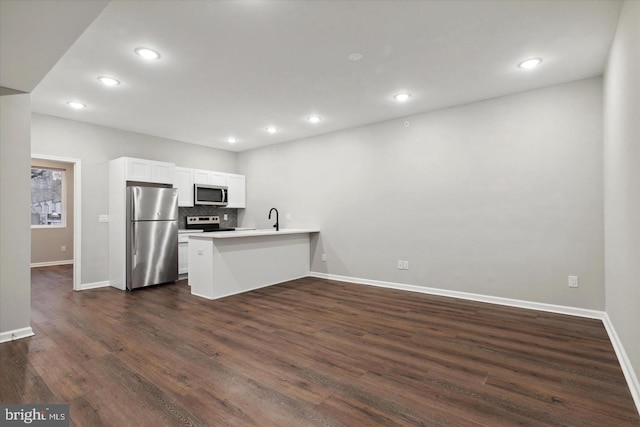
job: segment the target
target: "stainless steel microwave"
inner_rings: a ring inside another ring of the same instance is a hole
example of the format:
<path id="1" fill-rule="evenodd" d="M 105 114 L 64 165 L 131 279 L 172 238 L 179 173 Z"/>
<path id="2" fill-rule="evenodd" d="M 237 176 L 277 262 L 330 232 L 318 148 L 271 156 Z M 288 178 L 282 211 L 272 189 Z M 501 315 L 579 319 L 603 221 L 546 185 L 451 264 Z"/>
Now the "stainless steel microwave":
<path id="1" fill-rule="evenodd" d="M 197 205 L 220 206 L 226 206 L 228 203 L 228 188 L 224 186 L 219 186 L 200 184 L 194 184 L 194 204 Z"/>

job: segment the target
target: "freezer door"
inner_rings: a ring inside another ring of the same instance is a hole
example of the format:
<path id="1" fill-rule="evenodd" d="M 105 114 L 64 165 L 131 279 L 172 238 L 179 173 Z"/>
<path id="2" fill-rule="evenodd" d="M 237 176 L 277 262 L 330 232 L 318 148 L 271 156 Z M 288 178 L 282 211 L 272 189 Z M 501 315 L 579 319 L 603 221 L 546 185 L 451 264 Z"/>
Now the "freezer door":
<path id="1" fill-rule="evenodd" d="M 133 289 L 141 287 L 175 281 L 178 277 L 178 221 L 139 221 L 130 223 L 127 238 L 127 289 Z"/>
<path id="2" fill-rule="evenodd" d="M 178 220 L 177 189 L 172 188 L 135 186 L 129 186 L 127 189 L 128 202 L 127 207 L 127 220 L 132 221 L 165 220 Z"/>

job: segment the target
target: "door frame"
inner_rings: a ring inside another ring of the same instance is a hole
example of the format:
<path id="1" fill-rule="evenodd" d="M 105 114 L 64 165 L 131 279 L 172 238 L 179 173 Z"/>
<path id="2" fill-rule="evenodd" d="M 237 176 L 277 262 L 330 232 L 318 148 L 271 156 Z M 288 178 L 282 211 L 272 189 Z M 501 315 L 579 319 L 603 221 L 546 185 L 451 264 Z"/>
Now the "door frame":
<path id="1" fill-rule="evenodd" d="M 73 288 L 76 292 L 82 290 L 81 281 L 81 205 L 81 159 L 66 157 L 31 153 L 31 159 L 56 161 L 71 164 L 73 164 L 74 172 L 73 194 L 74 202 L 73 237 Z"/>

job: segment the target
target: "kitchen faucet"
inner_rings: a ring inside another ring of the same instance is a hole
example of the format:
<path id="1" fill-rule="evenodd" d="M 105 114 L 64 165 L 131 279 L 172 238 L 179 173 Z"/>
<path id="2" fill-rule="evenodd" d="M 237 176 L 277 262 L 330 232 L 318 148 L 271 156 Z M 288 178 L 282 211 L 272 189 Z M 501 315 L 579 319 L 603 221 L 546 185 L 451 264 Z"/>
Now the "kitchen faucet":
<path id="1" fill-rule="evenodd" d="M 271 219 L 271 215 L 272 211 L 275 211 L 276 217 L 276 223 L 272 226 L 276 228 L 276 231 L 279 231 L 279 217 L 278 210 L 275 208 L 271 208 L 269 212 L 269 216 L 268 219 Z"/>

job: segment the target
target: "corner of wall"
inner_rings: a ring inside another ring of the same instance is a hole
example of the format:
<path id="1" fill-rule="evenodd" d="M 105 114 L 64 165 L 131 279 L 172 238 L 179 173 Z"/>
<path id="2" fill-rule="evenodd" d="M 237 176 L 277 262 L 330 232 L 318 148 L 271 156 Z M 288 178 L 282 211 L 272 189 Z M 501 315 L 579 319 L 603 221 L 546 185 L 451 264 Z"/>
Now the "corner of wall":
<path id="1" fill-rule="evenodd" d="M 0 203 L 2 210 L 0 217 L 0 266 L 0 339 L 27 336 L 30 329 L 30 221 L 29 217 L 30 207 L 30 186 L 28 177 L 30 170 L 31 133 L 30 129 L 31 109 L 29 94 L 19 93 L 6 94 L 4 90 L 0 100 Z M 15 179 L 23 175 L 25 179 Z"/>

